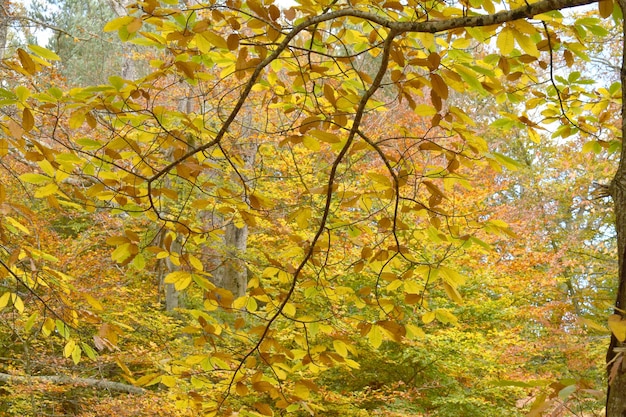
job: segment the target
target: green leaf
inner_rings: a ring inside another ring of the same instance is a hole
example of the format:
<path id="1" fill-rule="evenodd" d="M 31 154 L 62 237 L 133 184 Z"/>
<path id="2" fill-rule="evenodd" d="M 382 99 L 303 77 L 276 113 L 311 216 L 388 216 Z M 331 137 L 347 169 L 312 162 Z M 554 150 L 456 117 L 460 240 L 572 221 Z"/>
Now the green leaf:
<path id="1" fill-rule="evenodd" d="M 56 329 L 61 336 L 66 339 L 69 339 L 70 334 L 70 330 L 68 326 L 62 321 L 58 319 L 57 318 L 54 322 Z"/>
<path id="2" fill-rule="evenodd" d="M 505 155 L 501 154 L 497 152 L 493 152 L 492 155 L 497 162 L 504 167 L 505 167 L 513 171 L 515 171 L 523 165 L 519 163 L 519 162 Z"/>
<path id="3" fill-rule="evenodd" d="M 28 332 L 32 329 L 34 324 L 36 320 L 39 316 L 39 313 L 37 312 L 33 312 L 35 313 L 32 313 L 26 322 L 24 326 L 26 332 Z"/>
<path id="4" fill-rule="evenodd" d="M 80 344 L 81 348 L 88 358 L 92 360 L 96 360 L 96 357 L 97 355 L 93 348 L 85 343 L 81 342 Z"/>
<path id="5" fill-rule="evenodd" d="M 577 386 L 574 384 L 566 387 L 560 390 L 558 394 L 559 398 L 563 400 L 565 400 L 572 394 L 577 390 Z"/>

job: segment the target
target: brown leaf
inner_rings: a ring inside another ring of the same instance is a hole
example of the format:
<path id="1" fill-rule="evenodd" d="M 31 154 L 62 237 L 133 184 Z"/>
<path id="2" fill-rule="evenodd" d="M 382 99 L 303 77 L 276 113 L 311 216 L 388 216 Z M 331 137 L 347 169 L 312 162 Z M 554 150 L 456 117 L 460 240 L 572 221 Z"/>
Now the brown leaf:
<path id="1" fill-rule="evenodd" d="M 24 108 L 22 118 L 22 128 L 27 132 L 31 130 L 34 126 L 34 118 L 32 113 L 29 108 Z"/>
<path id="2" fill-rule="evenodd" d="M 444 100 L 448 98 L 448 87 L 442 77 L 439 74 L 433 73 L 429 75 L 430 77 L 432 89 L 436 92 L 439 97 Z"/>
<path id="3" fill-rule="evenodd" d="M 598 2 L 599 12 L 600 16 L 603 18 L 607 18 L 611 16 L 613 12 L 614 7 L 613 0 L 601 0 Z"/>

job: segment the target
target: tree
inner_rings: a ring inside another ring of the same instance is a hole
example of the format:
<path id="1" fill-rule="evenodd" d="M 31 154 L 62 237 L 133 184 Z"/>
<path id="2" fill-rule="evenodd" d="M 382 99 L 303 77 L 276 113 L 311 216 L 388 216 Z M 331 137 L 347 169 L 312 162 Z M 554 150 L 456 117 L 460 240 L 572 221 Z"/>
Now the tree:
<path id="1" fill-rule="evenodd" d="M 104 25 L 115 16 L 111 8 L 104 2 L 94 1 L 86 2 L 56 1 L 40 1 L 33 4 L 29 13 L 34 21 L 55 29 L 46 46 L 61 57 L 61 74 L 69 80 L 71 84 L 83 86 L 100 84 L 106 81 L 110 76 L 118 73 L 121 66 L 121 57 L 125 56 L 130 59 L 131 54 L 122 54 L 122 44 L 116 37 L 102 32 Z"/>
<path id="2" fill-rule="evenodd" d="M 625 132 L 611 127 L 606 110 L 626 94 L 610 87 L 591 90 L 577 80 L 581 74 L 559 75 L 579 59 L 586 59 L 585 45 L 588 35 L 605 33 L 591 10 L 565 16 L 559 11 L 595 2 L 591 0 L 551 0 L 497 5 L 488 0 L 458 4 L 405 2 L 302 3 L 287 10 L 254 0 L 209 4 L 160 4 L 151 0 L 128 6 L 129 13 L 106 24 L 105 31 L 117 31 L 123 40 L 158 50 L 145 77 L 111 77 L 107 85 L 65 91 L 33 81 L 55 54 L 35 46 L 8 64 L 32 85 L 3 91 L 5 107 L 16 110 L 5 115 L 0 150 L 10 149 L 40 171 L 19 177 L 35 186 L 34 195 L 53 207 L 80 205 L 89 212 L 104 210 L 138 219 L 110 240 L 113 261 L 142 270 L 151 258 L 167 259 L 179 267 L 163 279 L 194 297 L 189 313 L 194 344 L 212 349 L 141 379 L 140 384 L 190 385 L 187 401 L 210 415 L 229 412 L 227 400 L 238 394 L 245 407 L 270 416 L 275 408 L 312 413 L 315 375 L 326 369 L 356 370 L 359 343 L 364 339 L 374 348 L 421 338 L 429 323 L 454 324 L 458 319 L 450 306 L 464 302 L 460 288 L 466 279 L 453 262 L 471 253 L 479 258 L 493 236 L 513 236 L 509 226 L 489 214 L 482 202 L 464 198 L 473 172 L 519 165 L 489 142 L 489 129 L 479 122 L 496 122 L 495 117 L 474 118 L 464 98 L 480 98 L 486 105 L 509 104 L 510 110 L 500 112 L 498 124 L 532 141 L 540 141 L 544 129 L 565 141 L 576 134 L 601 147 Z M 620 278 L 615 314 L 609 323 L 613 331 L 607 415 L 616 417 L 626 411 L 626 379 L 620 366 L 626 325 L 621 316 L 624 303 L 624 167 L 620 161 L 615 178 L 606 189 L 615 202 Z M 249 232 L 248 242 L 225 252 L 246 259 L 246 269 L 237 261 L 239 275 L 249 278 L 245 295 L 215 279 L 224 244 L 231 242 L 224 230 Z M 156 243 L 152 235 L 131 229 L 153 221 L 182 243 L 180 251 Z M 181 83 L 194 90 L 194 111 L 182 110 L 169 92 Z M 601 0 L 599 14 L 621 25 L 624 4 Z M 86 350 L 64 331 L 66 357 Z M 411 109 L 411 117 L 385 120 L 391 109 Z M 11 276 L 28 289 L 23 266 Z M 251 164 L 248 149 L 258 155 Z"/>

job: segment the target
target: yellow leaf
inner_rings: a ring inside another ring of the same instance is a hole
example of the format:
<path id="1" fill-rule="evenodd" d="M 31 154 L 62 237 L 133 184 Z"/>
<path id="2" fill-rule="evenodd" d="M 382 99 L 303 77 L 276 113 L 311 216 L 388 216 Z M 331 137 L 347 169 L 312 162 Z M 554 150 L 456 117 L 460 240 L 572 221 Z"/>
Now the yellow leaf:
<path id="1" fill-rule="evenodd" d="M 370 330 L 367 335 L 369 343 L 375 348 L 379 348 L 382 343 L 382 333 L 380 329 L 377 325 L 372 325 L 374 326 L 371 326 Z"/>
<path id="2" fill-rule="evenodd" d="M 306 135 L 302 137 L 302 144 L 308 149 L 315 152 L 315 151 L 319 151 L 321 148 L 319 141 L 312 137 L 308 135 Z"/>
<path id="3" fill-rule="evenodd" d="M 515 39 L 524 52 L 534 57 L 539 57 L 540 53 L 535 43 L 531 38 L 531 37 L 524 34 L 514 29 L 512 32 Z"/>
<path id="4" fill-rule="evenodd" d="M 69 124 L 70 128 L 75 129 L 81 127 L 85 120 L 86 116 L 85 112 L 81 111 L 74 111 L 70 116 L 69 120 Z"/>
<path id="5" fill-rule="evenodd" d="M 202 271 L 204 270 L 204 266 L 202 262 L 198 258 L 191 254 L 189 254 L 188 257 L 189 264 L 197 271 Z"/>
<path id="6" fill-rule="evenodd" d="M 317 129 L 313 129 L 308 132 L 308 133 L 321 141 L 328 143 L 338 143 L 341 141 L 339 137 L 335 134 L 331 132 L 319 130 Z"/>
<path id="7" fill-rule="evenodd" d="M 161 380 L 160 382 L 169 388 L 172 388 L 176 386 L 176 379 L 174 376 L 168 375 L 163 375 L 161 376 Z"/>
<path id="8" fill-rule="evenodd" d="M 259 210 L 264 209 L 270 209 L 274 207 L 274 202 L 269 198 L 258 193 L 254 193 L 249 195 L 250 206 L 255 209 Z"/>
<path id="9" fill-rule="evenodd" d="M 26 108 L 24 108 L 22 116 L 22 128 L 27 132 L 31 130 L 34 126 L 34 118 L 30 109 Z"/>
<path id="10" fill-rule="evenodd" d="M 308 387 L 304 384 L 300 382 L 296 382 L 294 391 L 295 395 L 301 399 L 301 400 L 305 400 L 308 399 L 310 395 L 310 391 Z"/>
<path id="11" fill-rule="evenodd" d="M 449 310 L 445 309 L 439 309 L 435 311 L 435 315 L 438 321 L 445 324 L 450 324 L 448 323 L 456 324 L 458 321 L 457 317 L 451 312 Z"/>
<path id="12" fill-rule="evenodd" d="M 7 306 L 9 300 L 12 293 L 6 292 L 0 296 L 0 309 L 2 309 Z"/>
<path id="13" fill-rule="evenodd" d="M 62 321 L 58 319 L 56 319 L 54 323 L 56 329 L 60 335 L 66 339 L 69 339 L 70 335 L 70 331 L 66 324 Z"/>
<path id="14" fill-rule="evenodd" d="M 500 51 L 501 55 L 510 55 L 514 48 L 514 42 L 515 40 L 512 29 L 508 27 L 504 27 L 500 32 L 497 39 L 496 44 Z"/>
<path id="15" fill-rule="evenodd" d="M 437 114 L 437 110 L 431 105 L 425 104 L 418 104 L 417 106 L 416 104 L 414 111 L 417 115 L 422 116 L 433 116 Z"/>
<path id="16" fill-rule="evenodd" d="M 115 31 L 131 23 L 135 18 L 131 16 L 123 16 L 114 19 L 110 21 L 104 26 L 103 30 L 104 32 L 108 32 Z"/>
<path id="17" fill-rule="evenodd" d="M 48 160 L 45 159 L 38 162 L 39 167 L 45 172 L 43 173 L 51 177 L 55 176 L 55 169 L 52 165 Z"/>
<path id="18" fill-rule="evenodd" d="M 609 328 L 615 336 L 620 342 L 624 342 L 626 339 L 626 321 L 621 316 L 616 314 L 611 314 L 608 319 L 608 324 Z"/>
<path id="19" fill-rule="evenodd" d="M 201 36 L 213 45 L 221 49 L 230 49 L 227 42 L 222 36 L 218 35 L 217 34 L 210 31 L 205 31 L 200 34 L 195 36 Z"/>
<path id="20" fill-rule="evenodd" d="M 31 57 L 26 51 L 21 48 L 16 49 L 18 53 L 18 57 L 22 66 L 26 72 L 32 75 L 36 74 L 36 65 Z"/>
<path id="21" fill-rule="evenodd" d="M 26 173 L 28 174 L 23 174 L 19 176 L 19 179 L 27 183 L 34 184 L 39 185 L 37 184 L 49 183 L 51 180 L 51 178 L 47 176 L 40 174 L 30 173 Z"/>
<path id="22" fill-rule="evenodd" d="M 140 253 L 135 256 L 135 257 L 132 262 L 133 266 L 138 270 L 140 271 L 144 270 L 146 265 L 146 261 L 144 257 L 144 256 Z"/>
<path id="23" fill-rule="evenodd" d="M 333 346 L 336 352 L 340 355 L 345 358 L 348 356 L 348 352 L 346 344 L 343 341 L 339 340 L 334 340 L 333 342 Z"/>
<path id="24" fill-rule="evenodd" d="M 156 255 L 156 259 L 162 259 L 166 258 L 170 256 L 170 253 L 167 251 L 161 251 Z"/>
<path id="25" fill-rule="evenodd" d="M 451 299 L 458 304 L 460 305 L 464 304 L 461 296 L 455 287 L 446 282 L 444 282 L 444 289 L 449 298 Z"/>
<path id="26" fill-rule="evenodd" d="M 4 219 L 14 227 L 19 230 L 23 233 L 27 235 L 30 235 L 30 231 L 23 225 L 16 220 L 9 216 L 5 216 Z"/>
<path id="27" fill-rule="evenodd" d="M 293 303 L 288 303 L 284 305 L 283 312 L 286 316 L 291 317 L 295 317 L 296 313 L 296 308 Z"/>
<path id="28" fill-rule="evenodd" d="M 20 313 L 23 313 L 24 309 L 24 305 L 23 301 L 20 296 L 16 294 L 12 294 L 13 301 L 13 305 L 16 310 Z"/>
<path id="29" fill-rule="evenodd" d="M 175 271 L 170 273 L 165 277 L 164 282 L 167 283 L 174 284 L 177 291 L 183 290 L 189 286 L 192 280 L 192 274 L 188 272 L 184 271 Z"/>
<path id="30" fill-rule="evenodd" d="M 607 331 L 606 327 L 598 323 L 593 320 L 585 318 L 579 318 L 580 321 L 586 326 L 591 329 L 603 332 Z"/>
<path id="31" fill-rule="evenodd" d="M 41 57 L 50 60 L 56 61 L 61 59 L 57 54 L 49 50 L 38 45 L 33 44 L 29 44 L 28 47 L 30 50 L 34 52 Z"/>
<path id="32" fill-rule="evenodd" d="M 38 312 L 33 312 L 29 317 L 24 326 L 24 329 L 28 332 L 31 330 L 36 320 L 39 316 Z"/>
<path id="33" fill-rule="evenodd" d="M 453 269 L 446 267 L 442 266 L 438 268 L 438 272 L 441 276 L 443 280 L 452 286 L 456 287 L 465 283 L 466 282 L 466 278 Z"/>
<path id="34" fill-rule="evenodd" d="M 527 128 L 529 138 L 535 143 L 538 144 L 541 142 L 541 137 L 537 132 L 536 130 L 529 127 L 528 130 Z"/>
<path id="35" fill-rule="evenodd" d="M 143 23 L 142 19 L 139 17 L 135 17 L 127 26 L 126 28 L 129 33 L 134 33 L 136 32 L 142 27 Z"/>
<path id="36" fill-rule="evenodd" d="M 411 339 L 415 339 L 422 338 L 426 336 L 425 332 L 418 326 L 413 324 L 408 324 L 405 326 L 407 338 Z"/>
<path id="37" fill-rule="evenodd" d="M 422 321 L 426 324 L 428 324 L 435 320 L 435 312 L 431 311 L 427 312 L 422 316 Z"/>
<path id="38" fill-rule="evenodd" d="M 80 346 L 76 345 L 73 350 L 71 356 L 74 363 L 74 364 L 78 364 L 80 361 L 80 360 L 82 353 Z"/>
<path id="39" fill-rule="evenodd" d="M 66 344 L 64 348 L 64 357 L 66 357 L 66 358 L 70 356 L 74 350 L 74 349 L 76 346 L 76 344 L 74 340 L 69 340 Z"/>
<path id="40" fill-rule="evenodd" d="M 51 183 L 43 187 L 39 188 L 35 191 L 34 196 L 37 198 L 41 198 L 50 196 L 55 194 L 58 190 L 58 186 L 54 183 Z"/>
<path id="41" fill-rule="evenodd" d="M 88 294 L 83 294 L 83 295 L 86 300 L 94 310 L 98 311 L 102 311 L 103 307 L 101 303 L 96 299 L 90 295 Z"/>
<path id="42" fill-rule="evenodd" d="M 126 260 L 131 256 L 131 250 L 130 252 L 131 243 L 124 243 L 116 248 L 112 253 L 111 256 L 112 260 L 116 261 L 118 263 L 122 263 Z"/>
<path id="43" fill-rule="evenodd" d="M 247 311 L 252 312 L 253 312 L 257 311 L 258 307 L 258 305 L 256 301 L 253 297 L 251 297 L 247 299 L 246 306 Z"/>
<path id="44" fill-rule="evenodd" d="M 46 318 L 42 326 L 42 334 L 45 336 L 49 336 L 54 329 L 55 327 L 55 322 L 49 317 L 47 318 Z M 1 296 L 0 298 L 0 305 L 1 303 Z"/>

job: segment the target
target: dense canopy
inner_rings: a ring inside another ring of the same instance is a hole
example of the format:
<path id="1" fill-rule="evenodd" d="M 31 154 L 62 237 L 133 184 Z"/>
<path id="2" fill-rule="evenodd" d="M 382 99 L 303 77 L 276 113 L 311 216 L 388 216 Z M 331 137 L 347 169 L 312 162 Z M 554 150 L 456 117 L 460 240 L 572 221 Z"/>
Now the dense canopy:
<path id="1" fill-rule="evenodd" d="M 40 1 L 26 6 L 4 0 L 0 9 L 0 323 L 0 409 L 8 415 L 321 416 L 623 416 L 626 411 L 626 374 L 622 365 L 626 335 L 626 274 L 622 265 L 626 249 L 626 168 L 622 145 L 625 90 L 623 1 L 603 0 L 320 1 L 300 0 L 293 4 L 254 0 Z"/>

